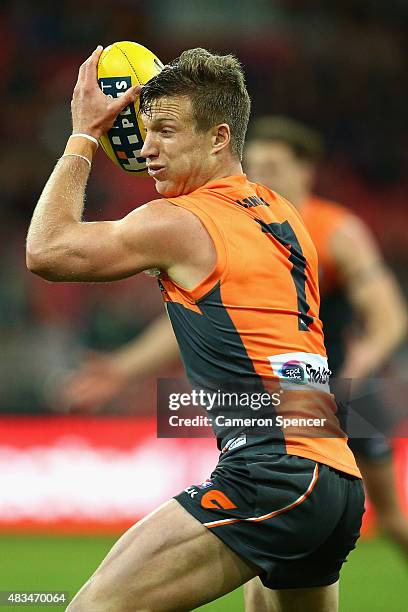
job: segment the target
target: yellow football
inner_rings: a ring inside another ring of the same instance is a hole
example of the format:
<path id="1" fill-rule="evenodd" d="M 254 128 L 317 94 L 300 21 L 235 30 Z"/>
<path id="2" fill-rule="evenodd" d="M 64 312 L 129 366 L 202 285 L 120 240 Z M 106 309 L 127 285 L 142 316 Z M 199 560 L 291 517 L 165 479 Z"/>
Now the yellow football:
<path id="1" fill-rule="evenodd" d="M 138 85 L 143 85 L 162 70 L 163 64 L 153 53 L 143 46 L 135 42 L 123 41 L 114 43 L 103 50 L 98 63 L 98 80 L 100 88 L 106 95 L 110 95 L 116 98 L 123 94 L 128 88 Z M 101 146 L 110 159 L 118 166 L 127 172 L 137 175 L 145 172 L 146 168 L 145 158 L 140 157 L 145 135 L 144 127 L 139 114 L 139 99 L 118 115 L 111 130 L 99 139 Z"/>

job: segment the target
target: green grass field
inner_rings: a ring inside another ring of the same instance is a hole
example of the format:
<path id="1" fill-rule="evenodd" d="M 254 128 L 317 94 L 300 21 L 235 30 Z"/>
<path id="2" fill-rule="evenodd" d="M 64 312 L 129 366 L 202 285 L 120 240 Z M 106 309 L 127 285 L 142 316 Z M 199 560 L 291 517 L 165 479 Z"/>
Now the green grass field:
<path id="1" fill-rule="evenodd" d="M 11 590 L 49 591 L 54 590 L 68 591 L 72 596 L 95 568 L 114 542 L 114 538 L 100 537 L 0 536 L 0 591 Z M 343 570 L 341 592 L 341 612 L 405 612 L 408 608 L 408 566 L 395 548 L 384 540 L 361 541 Z M 240 589 L 233 593 L 199 609 L 206 612 L 243 612 L 242 594 Z M 50 605 L 44 606 L 17 607 L 35 612 L 57 610 L 62 611 L 63 607 Z M 16 610 L 17 606 L 0 606 L 0 612 Z"/>

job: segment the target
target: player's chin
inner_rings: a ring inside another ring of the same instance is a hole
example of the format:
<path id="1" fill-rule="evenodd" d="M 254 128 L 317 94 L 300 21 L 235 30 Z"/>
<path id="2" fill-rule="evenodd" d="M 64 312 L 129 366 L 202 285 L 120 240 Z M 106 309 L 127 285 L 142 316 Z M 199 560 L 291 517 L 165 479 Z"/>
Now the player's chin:
<path id="1" fill-rule="evenodd" d="M 180 190 L 176 188 L 176 186 L 169 181 L 163 180 L 158 180 L 156 179 L 155 183 L 155 187 L 157 192 L 164 197 L 176 197 L 181 194 Z"/>

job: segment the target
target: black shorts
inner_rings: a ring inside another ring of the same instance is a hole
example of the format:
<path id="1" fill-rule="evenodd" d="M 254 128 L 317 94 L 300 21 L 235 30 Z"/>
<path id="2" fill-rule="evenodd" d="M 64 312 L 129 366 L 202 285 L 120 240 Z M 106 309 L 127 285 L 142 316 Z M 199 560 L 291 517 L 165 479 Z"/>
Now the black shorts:
<path id="1" fill-rule="evenodd" d="M 210 478 L 200 485 L 193 485 L 175 497 L 183 507 L 241 557 L 258 568 L 260 577 L 264 585 L 272 589 L 301 588 L 329 585 L 337 581 L 342 564 L 358 539 L 364 507 L 364 494 L 361 480 L 311 460 L 289 455 L 268 454 L 265 448 L 252 448 L 223 455 Z"/>

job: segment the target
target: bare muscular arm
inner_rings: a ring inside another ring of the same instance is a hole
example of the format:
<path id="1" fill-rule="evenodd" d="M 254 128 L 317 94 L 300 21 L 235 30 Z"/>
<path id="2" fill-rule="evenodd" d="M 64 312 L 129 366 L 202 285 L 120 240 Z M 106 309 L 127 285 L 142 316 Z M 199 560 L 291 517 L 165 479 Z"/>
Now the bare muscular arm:
<path id="1" fill-rule="evenodd" d="M 352 340 L 348 348 L 346 359 L 341 375 L 347 378 L 363 378 L 379 369 L 385 363 L 405 337 L 407 325 L 407 312 L 405 303 L 395 277 L 385 263 L 373 237 L 364 223 L 356 217 L 351 217 L 337 230 L 332 243 L 333 254 L 344 283 L 350 301 L 361 324 L 361 333 Z"/>
<path id="2" fill-rule="evenodd" d="M 46 185 L 34 211 L 27 239 L 27 265 L 30 270 L 46 279 L 54 281 L 109 281 L 124 278 L 149 268 L 155 267 L 168 271 L 172 278 L 189 288 L 198 283 L 211 269 L 215 260 L 215 252 L 210 238 L 198 218 L 184 209 L 174 206 L 165 200 L 156 200 L 135 210 L 120 221 L 82 222 L 86 184 L 90 169 L 87 160 L 77 156 L 68 156 L 59 160 Z M 120 98 L 112 99 L 101 92 L 96 80 L 97 64 L 102 48 L 98 47 L 80 68 L 72 102 L 73 133 L 85 133 L 95 138 L 109 130 L 118 114 L 139 95 L 141 88 L 131 88 Z M 86 151 L 85 157 L 91 157 L 97 146 L 85 139 L 74 138 Z"/>

